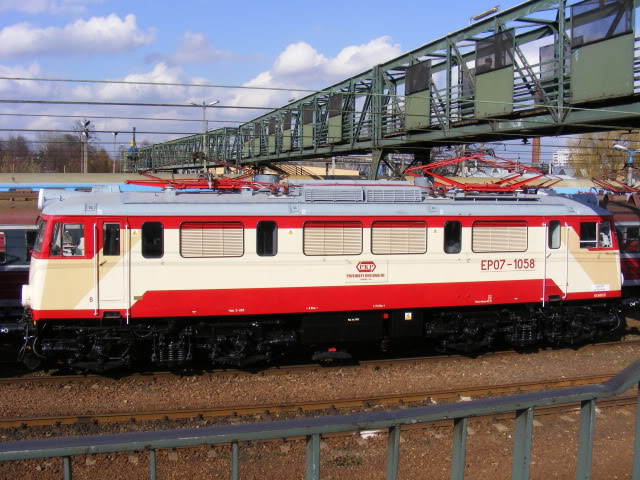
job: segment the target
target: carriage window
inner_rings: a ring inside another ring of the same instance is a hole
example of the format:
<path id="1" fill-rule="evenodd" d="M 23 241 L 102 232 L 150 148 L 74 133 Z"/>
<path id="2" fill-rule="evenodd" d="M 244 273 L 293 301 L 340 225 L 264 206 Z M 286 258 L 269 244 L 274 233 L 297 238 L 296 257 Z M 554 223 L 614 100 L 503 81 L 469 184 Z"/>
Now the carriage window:
<path id="1" fill-rule="evenodd" d="M 27 262 L 31 262 L 30 261 L 36 240 L 36 235 L 37 237 L 38 232 L 33 230 L 29 230 L 25 232 L 25 239 L 26 253 L 25 257 Z"/>
<path id="2" fill-rule="evenodd" d="M 625 252 L 635 253 L 640 251 L 640 227 L 631 227 L 630 226 L 622 228 L 622 235 L 620 239 L 621 246 L 621 250 Z"/>
<path id="3" fill-rule="evenodd" d="M 4 232 L 0 232 L 0 263 L 5 263 L 6 261 L 6 237 Z"/>
<path id="4" fill-rule="evenodd" d="M 263 221 L 258 223 L 256 231 L 257 239 L 256 251 L 259 256 L 275 256 L 277 253 L 277 224 L 272 221 Z"/>
<path id="5" fill-rule="evenodd" d="M 163 226 L 161 222 L 145 222 L 142 226 L 142 254 L 144 258 L 161 258 L 164 252 L 163 239 Z"/>
<path id="6" fill-rule="evenodd" d="M 103 256 L 120 256 L 120 228 L 119 224 L 103 224 Z"/>
<path id="7" fill-rule="evenodd" d="M 461 223 L 458 221 L 451 221 L 445 222 L 444 229 L 444 252 L 449 254 L 453 254 L 460 253 L 461 249 Z"/>
<path id="8" fill-rule="evenodd" d="M 580 248 L 595 248 L 597 245 L 597 222 L 582 222 L 580 225 Z"/>
<path id="9" fill-rule="evenodd" d="M 549 223 L 548 230 L 548 247 L 551 249 L 556 249 L 560 248 L 561 244 L 561 226 L 560 221 L 554 220 Z"/>

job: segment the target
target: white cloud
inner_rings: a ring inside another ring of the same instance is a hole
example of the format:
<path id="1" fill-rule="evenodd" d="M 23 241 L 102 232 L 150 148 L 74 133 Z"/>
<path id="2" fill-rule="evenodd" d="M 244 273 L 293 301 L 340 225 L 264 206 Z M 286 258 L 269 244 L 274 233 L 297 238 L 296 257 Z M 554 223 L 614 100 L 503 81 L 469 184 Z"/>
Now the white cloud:
<path id="1" fill-rule="evenodd" d="M 244 84 L 244 86 L 258 86 L 284 88 L 324 88 L 344 79 L 367 70 L 375 65 L 400 55 L 401 51 L 399 44 L 391 43 L 391 37 L 384 36 L 372 40 L 365 44 L 345 47 L 334 57 L 327 57 L 305 42 L 290 44 L 277 58 L 269 71 L 263 72 Z M 277 107 L 285 103 L 293 95 L 299 97 L 307 94 L 302 92 L 258 90 L 239 90 L 227 103 L 228 105 L 243 106 Z M 233 111 L 233 116 L 247 115 L 247 111 Z M 255 110 L 256 116 L 263 112 Z"/>
<path id="2" fill-rule="evenodd" d="M 219 50 L 214 48 L 209 41 L 206 35 L 202 33 L 185 32 L 175 52 L 170 54 L 166 54 L 156 53 L 148 55 L 144 60 L 148 63 L 156 63 L 161 62 L 172 66 L 176 65 L 199 64 L 208 64 L 233 59 L 237 59 L 242 56 L 229 51 Z"/>
<path id="3" fill-rule="evenodd" d="M 85 11 L 88 4 L 102 3 L 103 0 L 2 0 L 0 3 L 0 11 L 18 11 L 29 14 L 48 13 L 79 13 Z"/>
<path id="4" fill-rule="evenodd" d="M 135 15 L 130 14 L 122 18 L 114 14 L 106 17 L 93 17 L 88 20 L 78 20 L 63 27 L 37 27 L 28 23 L 20 23 L 3 28 L 0 32 L 0 58 L 14 58 L 37 55 L 116 53 L 127 51 L 152 42 L 155 34 L 152 30 L 143 31 L 138 28 Z"/>
<path id="5" fill-rule="evenodd" d="M 179 86 L 110 84 L 50 84 L 38 82 L 9 82 L 0 80 L 0 95 L 27 98 L 48 98 L 55 100 L 144 103 L 186 104 L 191 100 L 198 102 L 220 100 L 220 106 L 233 107 L 278 107 L 284 105 L 294 95 L 300 98 L 305 92 L 291 92 L 291 88 L 323 88 L 345 78 L 362 72 L 401 53 L 399 46 L 384 36 L 364 44 L 346 47 L 332 57 L 323 54 L 304 42 L 289 45 L 276 59 L 269 70 L 258 74 L 243 85 L 283 88 L 279 91 L 267 90 L 229 89 Z M 202 111 L 198 108 L 145 107 L 137 106 L 111 108 L 70 106 L 16 105 L 11 111 L 46 113 L 47 111 L 87 116 L 99 130 L 125 132 L 136 126 L 139 131 L 189 132 L 198 133 L 201 128 L 199 121 Z M 210 79 L 199 77 L 188 77 L 180 66 L 158 63 L 146 71 L 127 75 L 119 80 L 127 81 L 196 84 L 212 83 Z M 247 121 L 266 112 L 260 109 L 224 108 L 213 107 L 207 111 L 208 120 L 227 121 L 238 120 Z M 0 76 L 47 76 L 37 64 L 20 67 L 0 67 Z M 197 122 L 108 119 L 92 118 L 92 114 L 128 117 L 183 118 Z M 148 140 L 154 143 L 182 136 L 177 134 L 161 135 L 140 134 L 137 141 Z M 11 125 L 46 125 L 46 119 L 17 119 Z M 49 124 L 70 127 L 74 119 L 52 119 Z M 122 133 L 118 138 L 118 143 L 129 142 L 129 134 Z M 113 136 L 103 135 L 102 141 L 110 142 Z M 224 125 L 212 122 L 208 125 L 212 128 Z"/>

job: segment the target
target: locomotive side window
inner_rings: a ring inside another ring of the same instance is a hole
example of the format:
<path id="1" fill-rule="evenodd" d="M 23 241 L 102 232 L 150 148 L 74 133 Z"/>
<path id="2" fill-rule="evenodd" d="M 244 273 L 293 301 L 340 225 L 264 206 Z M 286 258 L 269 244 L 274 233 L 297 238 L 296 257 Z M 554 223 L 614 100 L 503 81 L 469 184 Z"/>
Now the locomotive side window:
<path id="1" fill-rule="evenodd" d="M 478 253 L 505 252 L 524 252 L 528 249 L 527 228 L 527 223 L 523 221 L 478 221 L 473 223 L 472 236 L 472 251 Z"/>
<path id="2" fill-rule="evenodd" d="M 427 224 L 422 221 L 378 221 L 372 223 L 371 232 L 371 252 L 374 254 L 421 254 L 426 253 L 427 247 Z"/>
<path id="3" fill-rule="evenodd" d="M 597 222 L 582 222 L 580 225 L 580 248 L 594 248 L 598 245 L 597 226 L 598 226 Z"/>
<path id="4" fill-rule="evenodd" d="M 462 235 L 461 223 L 458 221 L 446 221 L 444 227 L 444 252 L 448 254 L 456 254 L 461 252 L 461 233 Z"/>
<path id="5" fill-rule="evenodd" d="M 276 222 L 270 221 L 262 221 L 257 223 L 256 234 L 256 251 L 259 256 L 275 256 L 277 253 L 277 233 L 278 231 Z"/>
<path id="6" fill-rule="evenodd" d="M 362 253 L 362 223 L 355 221 L 312 221 L 304 223 L 303 236 L 303 251 L 305 255 L 312 256 L 339 255 L 358 255 Z"/>
<path id="7" fill-rule="evenodd" d="M 0 263 L 5 263 L 6 261 L 6 236 L 4 232 L 0 232 Z"/>
<path id="8" fill-rule="evenodd" d="M 180 228 L 180 253 L 182 257 L 189 258 L 241 257 L 244 253 L 244 228 L 242 222 L 184 222 Z"/>
<path id="9" fill-rule="evenodd" d="M 119 224 L 103 224 L 103 255 L 108 256 L 120 256 L 120 228 Z"/>
<path id="10" fill-rule="evenodd" d="M 556 249 L 560 248 L 561 244 L 561 224 L 559 220 L 554 220 L 549 222 L 548 229 L 548 247 L 551 249 Z"/>
<path id="11" fill-rule="evenodd" d="M 67 257 L 84 256 L 84 226 L 80 224 L 67 224 L 55 223 L 50 248 L 51 256 L 60 256 Z"/>
<path id="12" fill-rule="evenodd" d="M 142 254 L 144 258 L 161 258 L 164 252 L 163 237 L 163 226 L 161 222 L 144 222 L 142 226 Z"/>

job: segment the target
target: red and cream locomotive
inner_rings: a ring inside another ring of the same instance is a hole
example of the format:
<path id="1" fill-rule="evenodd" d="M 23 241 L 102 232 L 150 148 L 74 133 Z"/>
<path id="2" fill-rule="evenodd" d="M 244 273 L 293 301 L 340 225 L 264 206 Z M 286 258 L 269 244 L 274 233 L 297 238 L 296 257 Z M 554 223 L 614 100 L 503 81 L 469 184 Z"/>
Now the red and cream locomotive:
<path id="1" fill-rule="evenodd" d="M 80 192 L 42 191 L 39 200 L 41 215 L 28 283 L 23 290 L 25 341 L 23 356 L 62 361 L 77 368 L 104 369 L 143 361 L 174 367 L 199 358 L 218 364 L 240 365 L 269 358 L 301 345 L 324 359 L 356 342 L 385 346 L 411 339 L 427 339 L 443 347 L 465 349 L 488 345 L 498 338 L 518 347 L 543 342 L 555 344 L 572 343 L 593 339 L 620 326 L 619 303 L 621 280 L 618 245 L 610 213 L 598 206 L 596 196 L 579 198 L 541 193 L 440 193 L 405 181 L 305 181 L 282 184 L 268 177 L 227 188 L 222 184 L 210 191 L 178 190 L 188 183 L 156 192 Z"/>

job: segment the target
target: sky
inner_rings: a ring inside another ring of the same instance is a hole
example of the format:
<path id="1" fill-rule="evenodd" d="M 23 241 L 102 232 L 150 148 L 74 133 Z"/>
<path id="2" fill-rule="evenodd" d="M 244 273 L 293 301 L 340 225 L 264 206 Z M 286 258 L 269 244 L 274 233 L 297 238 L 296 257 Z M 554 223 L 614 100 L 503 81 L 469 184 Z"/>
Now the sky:
<path id="1" fill-rule="evenodd" d="M 0 76 L 102 80 L 120 80 L 227 85 L 270 86 L 289 88 L 323 88 L 468 25 L 471 16 L 497 5 L 491 0 L 455 0 L 455 9 L 443 2 L 404 0 L 398 4 L 389 1 L 349 2 L 328 0 L 320 3 L 283 0 L 276 2 L 245 1 L 241 3 L 197 0 L 143 2 L 111 0 L 0 0 Z M 44 82 L 0 80 L 0 99 L 44 99 L 48 100 L 185 104 L 192 100 L 198 102 L 220 100 L 220 105 L 235 106 L 249 105 L 280 106 L 287 102 L 291 93 L 216 88 Z M 86 116 L 131 116 L 188 119 L 192 122 L 92 119 L 95 129 L 109 131 L 130 131 L 133 126 L 145 131 L 194 133 L 200 131 L 201 110 L 197 108 L 34 105 L 0 104 L 0 113 L 40 114 L 45 113 Z M 22 117 L 0 115 L 0 128 L 70 129 L 76 118 Z M 261 114 L 245 110 L 211 109 L 208 114 L 208 120 L 221 122 L 247 120 Z M 152 143 L 181 136 L 141 134 L 137 141 L 146 139 Z M 521 2 L 503 0 L 499 5 L 503 11 Z M 117 143 L 130 141 L 120 136 Z M 0 131 L 0 138 L 10 133 Z"/>

